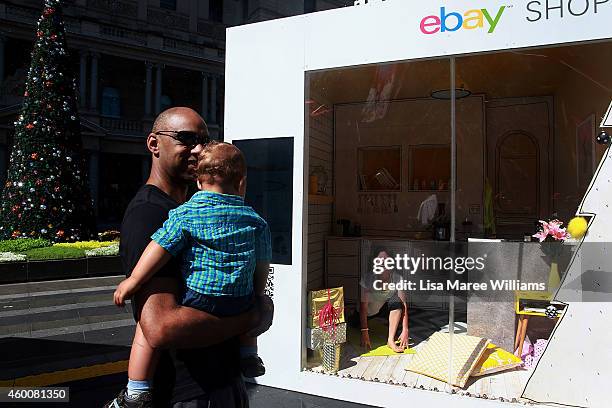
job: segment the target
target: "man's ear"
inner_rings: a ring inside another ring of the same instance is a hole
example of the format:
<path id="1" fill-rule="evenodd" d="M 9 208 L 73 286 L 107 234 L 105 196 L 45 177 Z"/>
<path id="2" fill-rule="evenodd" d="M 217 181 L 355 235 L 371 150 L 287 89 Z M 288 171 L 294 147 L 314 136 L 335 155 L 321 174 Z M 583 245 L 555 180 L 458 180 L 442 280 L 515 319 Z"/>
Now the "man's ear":
<path id="1" fill-rule="evenodd" d="M 239 184 L 238 189 L 239 195 L 243 197 L 244 198 L 246 194 L 247 181 L 247 177 L 245 176 L 243 176 L 240 181 Z"/>
<path id="2" fill-rule="evenodd" d="M 197 186 L 198 190 L 202 190 L 202 186 L 199 178 L 198 176 L 197 182 Z"/>
<path id="3" fill-rule="evenodd" d="M 157 157 L 159 156 L 159 140 L 155 134 L 151 133 L 150 133 L 147 138 L 146 142 L 147 148 L 151 153 Z"/>

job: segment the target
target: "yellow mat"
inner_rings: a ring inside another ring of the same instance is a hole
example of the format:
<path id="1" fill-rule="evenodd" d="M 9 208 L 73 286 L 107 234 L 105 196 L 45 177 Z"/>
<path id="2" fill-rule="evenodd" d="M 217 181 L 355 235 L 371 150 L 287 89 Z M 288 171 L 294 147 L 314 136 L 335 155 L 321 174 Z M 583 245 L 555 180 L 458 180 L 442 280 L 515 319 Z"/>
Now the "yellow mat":
<path id="1" fill-rule="evenodd" d="M 417 352 L 411 348 L 406 348 L 403 353 L 396 353 L 387 345 L 385 340 L 385 344 L 376 348 L 374 348 L 370 351 L 361 355 L 361 357 L 376 356 L 386 356 L 404 354 L 414 354 Z M 399 344 L 398 340 L 395 344 Z"/>
<path id="2" fill-rule="evenodd" d="M 381 322 L 376 320 L 370 320 L 368 323 L 369 329 L 370 341 L 372 345 L 372 350 L 369 351 L 360 355 L 361 357 L 374 356 L 387 356 L 403 354 L 415 354 L 416 350 L 409 348 L 405 349 L 403 353 L 395 353 L 387 344 L 388 326 Z M 360 345 L 361 337 L 360 329 L 348 328 L 347 338 L 348 342 L 353 345 L 355 349 L 362 350 Z M 395 343 L 399 344 L 399 341 Z"/>

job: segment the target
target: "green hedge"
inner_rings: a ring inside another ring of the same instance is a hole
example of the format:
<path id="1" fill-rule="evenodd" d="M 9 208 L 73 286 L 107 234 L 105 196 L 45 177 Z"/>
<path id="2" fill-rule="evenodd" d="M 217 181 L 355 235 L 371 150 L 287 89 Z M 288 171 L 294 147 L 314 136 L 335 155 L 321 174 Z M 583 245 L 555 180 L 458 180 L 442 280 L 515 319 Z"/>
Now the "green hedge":
<path id="1" fill-rule="evenodd" d="M 17 253 L 26 252 L 33 249 L 40 248 L 49 247 L 53 244 L 49 241 L 44 239 L 18 238 L 20 239 L 4 240 L 0 241 L 0 252 L 10 252 Z"/>
<path id="2" fill-rule="evenodd" d="M 42 260 L 56 260 L 82 258 L 98 256 L 109 256 L 118 255 L 118 241 L 110 241 L 106 242 L 90 241 L 70 243 L 53 244 L 45 239 L 37 239 L 22 238 L 18 239 L 0 241 L 0 253 L 17 255 L 22 254 L 27 256 L 27 260 L 33 261 Z M 0 257 L 0 262 L 15 262 L 7 256 Z"/>
<path id="3" fill-rule="evenodd" d="M 39 260 L 49 260 L 81 258 L 85 258 L 85 251 L 82 249 L 69 247 L 65 247 L 49 246 L 51 247 L 38 248 L 27 251 L 24 253 L 27 255 L 27 259 L 32 261 Z"/>

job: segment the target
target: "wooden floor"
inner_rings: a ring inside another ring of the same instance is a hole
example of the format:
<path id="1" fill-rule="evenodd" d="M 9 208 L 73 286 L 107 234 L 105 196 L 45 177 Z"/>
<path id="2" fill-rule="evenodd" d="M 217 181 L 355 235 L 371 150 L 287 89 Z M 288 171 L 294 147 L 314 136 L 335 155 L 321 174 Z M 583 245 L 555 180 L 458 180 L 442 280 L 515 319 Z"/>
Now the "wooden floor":
<path id="1" fill-rule="evenodd" d="M 422 375 L 405 370 L 405 368 L 414 355 L 397 355 L 382 357 L 359 357 L 360 352 L 349 344 L 345 344 L 343 347 L 340 371 L 336 374 L 340 377 L 359 379 L 439 392 L 449 392 L 449 387 L 447 383 Z M 515 403 L 524 403 L 529 401 L 520 399 L 522 392 L 531 372 L 523 369 L 516 369 L 481 377 L 471 377 L 464 389 L 453 387 L 451 392 L 470 397 L 498 400 Z M 315 372 L 323 372 L 322 366 L 317 366 L 312 361 L 308 370 Z M 418 349 L 423 343 L 415 347 L 418 354 Z"/>

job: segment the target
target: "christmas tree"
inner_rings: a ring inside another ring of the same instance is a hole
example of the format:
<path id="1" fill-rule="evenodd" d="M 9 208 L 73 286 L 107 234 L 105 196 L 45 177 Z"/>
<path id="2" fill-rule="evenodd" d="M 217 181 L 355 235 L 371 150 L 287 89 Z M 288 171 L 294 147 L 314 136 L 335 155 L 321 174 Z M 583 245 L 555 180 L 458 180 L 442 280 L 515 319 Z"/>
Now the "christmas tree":
<path id="1" fill-rule="evenodd" d="M 2 194 L 0 213 L 0 239 L 27 237 L 44 238 L 54 241 L 75 241 L 89 238 L 95 232 L 92 206 L 85 168 L 76 98 L 76 84 L 67 50 L 60 0 L 45 0 L 45 6 L 37 25 L 36 40 L 31 56 L 31 63 L 26 84 L 21 114 L 15 124 L 15 136 L 9 163 L 8 176 Z"/>

